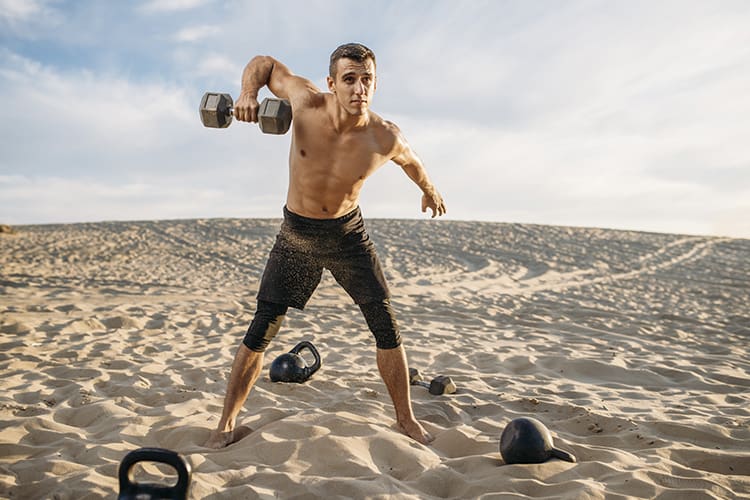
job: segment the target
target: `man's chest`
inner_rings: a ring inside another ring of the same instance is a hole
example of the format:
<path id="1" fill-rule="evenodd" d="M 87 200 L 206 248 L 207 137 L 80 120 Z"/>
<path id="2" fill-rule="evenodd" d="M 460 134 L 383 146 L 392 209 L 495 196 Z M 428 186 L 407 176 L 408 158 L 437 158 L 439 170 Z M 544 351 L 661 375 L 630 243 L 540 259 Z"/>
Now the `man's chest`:
<path id="1" fill-rule="evenodd" d="M 329 168 L 345 168 L 360 175 L 365 175 L 370 171 L 379 167 L 390 159 L 390 152 L 373 133 L 362 132 L 337 133 L 322 127 L 317 129 L 308 127 L 302 133 L 296 134 L 293 143 L 292 159 L 302 164 L 316 164 L 325 165 Z"/>

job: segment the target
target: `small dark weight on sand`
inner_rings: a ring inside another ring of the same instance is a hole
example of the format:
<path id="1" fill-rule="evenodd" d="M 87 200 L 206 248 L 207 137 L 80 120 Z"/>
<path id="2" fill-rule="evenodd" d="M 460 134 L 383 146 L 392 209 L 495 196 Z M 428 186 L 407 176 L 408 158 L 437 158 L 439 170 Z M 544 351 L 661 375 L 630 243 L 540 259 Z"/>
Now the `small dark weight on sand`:
<path id="1" fill-rule="evenodd" d="M 506 464 L 519 464 L 542 463 L 553 457 L 570 462 L 576 462 L 576 458 L 569 453 L 554 447 L 550 431 L 539 420 L 529 417 L 523 417 L 512 420 L 505 428 L 500 439 L 500 452 Z"/>
<path id="2" fill-rule="evenodd" d="M 415 368 L 409 368 L 410 385 L 419 385 L 427 388 L 430 394 L 437 395 L 452 394 L 456 392 L 457 388 L 452 379 L 448 376 L 440 375 L 434 378 L 430 383 L 424 382 L 421 373 Z"/>
<path id="3" fill-rule="evenodd" d="M 321 366 L 321 359 L 317 350 L 311 342 L 307 341 L 302 341 L 289 352 L 279 356 L 272 362 L 269 373 L 270 379 L 274 382 L 281 382 L 302 383 L 308 380 Z M 305 360 L 299 353 L 302 349 L 308 349 L 313 355 L 315 360 L 312 366 L 308 366 Z"/>

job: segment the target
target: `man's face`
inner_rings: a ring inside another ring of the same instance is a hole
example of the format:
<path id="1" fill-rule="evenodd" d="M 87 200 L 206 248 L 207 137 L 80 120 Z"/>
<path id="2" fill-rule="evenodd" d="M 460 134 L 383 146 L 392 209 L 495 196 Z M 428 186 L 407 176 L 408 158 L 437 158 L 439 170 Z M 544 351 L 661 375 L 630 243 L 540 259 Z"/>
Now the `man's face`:
<path id="1" fill-rule="evenodd" d="M 371 59 L 367 59 L 363 62 L 358 62 L 351 59 L 341 58 L 336 63 L 337 70 L 335 78 L 327 77 L 328 88 L 336 97 L 343 108 L 352 115 L 361 115 L 366 113 L 371 99 L 376 88 L 375 65 Z"/>

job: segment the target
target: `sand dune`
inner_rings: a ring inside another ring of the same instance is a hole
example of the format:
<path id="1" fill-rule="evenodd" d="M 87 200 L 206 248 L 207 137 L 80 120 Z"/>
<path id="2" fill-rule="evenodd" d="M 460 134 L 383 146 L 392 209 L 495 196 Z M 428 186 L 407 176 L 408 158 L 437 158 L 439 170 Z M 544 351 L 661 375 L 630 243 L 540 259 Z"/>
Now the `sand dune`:
<path id="1" fill-rule="evenodd" d="M 284 328 L 268 350 L 266 363 L 304 339 L 312 340 L 321 352 L 324 367 L 306 385 L 272 384 L 265 371 L 239 418 L 256 431 L 222 451 L 208 451 L 201 446 L 218 419 L 231 359 L 253 313 L 259 276 L 278 227 L 277 220 L 194 220 L 27 226 L 0 235 L 0 498 L 114 498 L 119 463 L 128 451 L 145 446 L 171 448 L 185 455 L 193 467 L 191 498 L 750 498 L 750 240 L 543 226 L 461 222 L 371 220 L 368 225 L 386 268 L 411 364 L 428 375 L 449 374 L 460 388 L 456 395 L 435 397 L 419 386 L 412 389 L 415 413 L 437 437 L 430 447 L 419 445 L 394 430 L 392 406 L 375 367 L 374 344 L 359 311 L 327 273 L 305 312 L 290 311 Z M 519 416 L 535 416 L 551 429 L 556 446 L 576 454 L 578 464 L 555 460 L 535 465 L 504 465 L 498 449 L 499 437 L 508 421 Z M 150 463 L 138 471 L 141 480 L 164 478 L 168 471 Z"/>

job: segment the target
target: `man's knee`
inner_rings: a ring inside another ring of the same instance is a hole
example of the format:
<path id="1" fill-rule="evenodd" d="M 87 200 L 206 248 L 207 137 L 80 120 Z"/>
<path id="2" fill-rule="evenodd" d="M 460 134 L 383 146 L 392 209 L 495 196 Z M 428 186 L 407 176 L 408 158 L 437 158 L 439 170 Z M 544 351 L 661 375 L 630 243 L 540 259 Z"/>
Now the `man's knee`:
<path id="1" fill-rule="evenodd" d="M 359 306 L 363 313 L 368 326 L 375 338 L 376 342 L 376 346 L 380 349 L 393 349 L 401 346 L 401 338 L 399 329 L 394 312 L 389 299 L 384 299 L 383 301 L 360 304 Z"/>
<path id="2" fill-rule="evenodd" d="M 243 340 L 243 344 L 251 350 L 257 352 L 264 352 L 270 342 L 279 331 L 288 308 L 288 306 L 269 302 L 261 300 L 258 300 L 256 313 Z"/>

